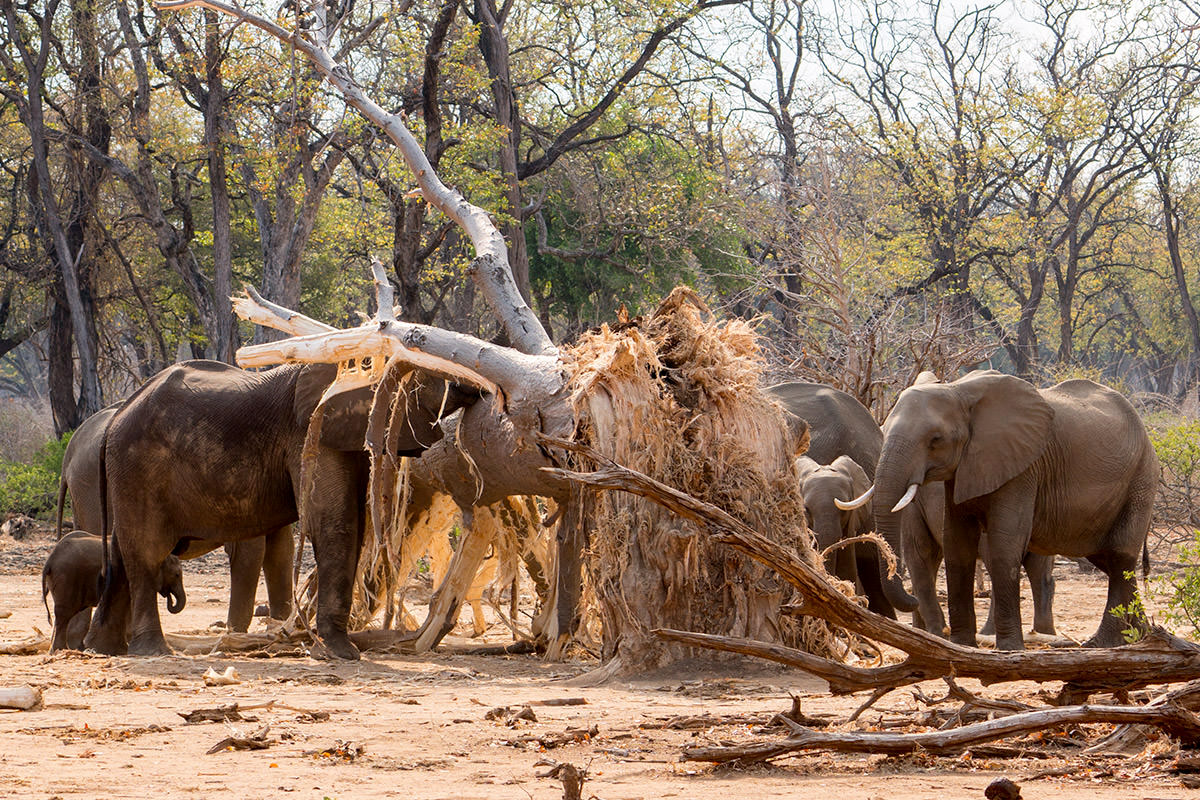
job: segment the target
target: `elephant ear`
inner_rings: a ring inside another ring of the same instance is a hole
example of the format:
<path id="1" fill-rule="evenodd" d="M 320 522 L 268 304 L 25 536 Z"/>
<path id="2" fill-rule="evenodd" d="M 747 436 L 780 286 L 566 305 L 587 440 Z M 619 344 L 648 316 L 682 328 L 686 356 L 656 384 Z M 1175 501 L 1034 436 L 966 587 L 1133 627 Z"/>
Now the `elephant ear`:
<path id="1" fill-rule="evenodd" d="M 328 400 L 324 406 L 320 439 L 321 445 L 342 451 L 363 450 L 372 395 L 372 387 L 364 387 L 335 395 Z M 293 410 L 297 426 L 307 427 L 320 399 L 337 374 L 337 366 L 330 364 L 311 364 L 303 367 L 297 375 L 293 400 Z"/>
<path id="2" fill-rule="evenodd" d="M 849 500 L 859 497 L 871 487 L 872 483 L 862 467 L 848 455 L 841 455 L 830 466 L 849 476 L 852 488 L 851 497 L 838 499 Z M 868 503 L 858 508 L 851 510 L 850 524 L 847 529 L 854 535 L 858 535 L 871 529 L 873 521 L 872 503 Z"/>
<path id="3" fill-rule="evenodd" d="M 1042 453 L 1047 444 L 1054 412 L 1050 405 L 1029 382 L 990 370 L 973 372 L 951 384 L 957 388 L 970 408 L 970 434 L 955 474 L 954 503 L 959 503 L 992 492 L 1027 469 Z"/>

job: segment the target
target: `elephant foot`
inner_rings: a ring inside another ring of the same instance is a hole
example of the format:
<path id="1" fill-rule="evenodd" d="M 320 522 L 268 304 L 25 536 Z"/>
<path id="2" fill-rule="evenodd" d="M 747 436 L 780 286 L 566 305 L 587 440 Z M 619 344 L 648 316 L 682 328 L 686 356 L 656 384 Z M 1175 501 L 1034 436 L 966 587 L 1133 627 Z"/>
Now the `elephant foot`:
<path id="1" fill-rule="evenodd" d="M 1098 632 L 1082 643 L 1082 647 L 1097 648 L 1102 648 L 1117 647 L 1130 643 L 1125 637 L 1124 633 L 1120 631 L 1106 631 L 1103 627 Z"/>
<path id="2" fill-rule="evenodd" d="M 104 629 L 93 626 L 86 637 L 83 644 L 86 650 L 105 655 L 124 655 L 128 652 L 128 648 L 122 636 L 114 634 Z"/>
<path id="3" fill-rule="evenodd" d="M 128 651 L 129 655 L 146 656 L 171 655 L 173 652 L 166 643 L 161 631 L 135 635 L 129 645 Z"/>
<path id="4" fill-rule="evenodd" d="M 360 652 L 350 639 L 347 633 L 342 631 L 325 634 L 321 634 L 321 638 L 324 645 L 324 654 L 336 659 L 355 661 L 361 658 Z"/>
<path id="5" fill-rule="evenodd" d="M 996 649 L 1004 651 L 1020 651 L 1025 649 L 1022 636 L 1019 633 L 1014 636 L 1005 636 L 1003 637 L 997 636 L 996 641 Z"/>

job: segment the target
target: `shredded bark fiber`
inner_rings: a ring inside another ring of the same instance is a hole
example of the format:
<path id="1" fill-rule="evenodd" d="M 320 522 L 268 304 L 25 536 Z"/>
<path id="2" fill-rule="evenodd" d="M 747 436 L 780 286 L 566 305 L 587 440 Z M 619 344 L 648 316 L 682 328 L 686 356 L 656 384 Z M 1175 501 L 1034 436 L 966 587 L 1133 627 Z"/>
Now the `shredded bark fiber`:
<path id="1" fill-rule="evenodd" d="M 794 464 L 796 455 L 807 448 L 807 438 L 761 388 L 764 364 L 753 329 L 740 320 L 718 321 L 693 291 L 678 287 L 644 323 L 601 328 L 583 337 L 566 355 L 574 370 L 571 386 L 578 425 L 576 438 L 602 454 L 729 512 L 820 569 L 807 528 Z M 657 665 L 686 655 L 688 649 L 655 641 L 650 630 L 666 626 L 786 643 L 818 654 L 835 652 L 832 630 L 817 620 L 780 615 L 780 605 L 792 599 L 792 591 L 776 574 L 742 555 L 712 542 L 691 523 L 642 498 L 622 492 L 583 493 L 586 508 L 579 516 L 591 530 L 586 570 L 602 627 L 602 655 L 612 674 Z"/>

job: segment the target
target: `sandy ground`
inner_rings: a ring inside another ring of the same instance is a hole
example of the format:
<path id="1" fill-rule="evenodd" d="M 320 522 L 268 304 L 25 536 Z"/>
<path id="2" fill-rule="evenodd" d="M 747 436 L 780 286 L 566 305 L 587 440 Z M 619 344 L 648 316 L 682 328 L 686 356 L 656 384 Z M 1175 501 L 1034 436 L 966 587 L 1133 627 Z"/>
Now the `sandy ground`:
<path id="1" fill-rule="evenodd" d="M 359 664 L 331 663 L 302 658 L 227 658 L 205 657 L 117 658 L 67 655 L 0 656 L 0 687 L 29 683 L 44 689 L 44 710 L 0 713 L 0 796 L 31 798 L 105 797 L 302 798 L 562 798 L 561 782 L 541 775 L 557 760 L 589 769 L 584 796 L 611 800 L 639 798 L 888 798 L 982 798 L 989 783 L 1001 775 L 1017 780 L 1025 798 L 1183 798 L 1192 794 L 1164 770 L 1168 741 L 1150 741 L 1139 755 L 1084 757 L 1070 736 L 1062 737 L 1064 757 L 1008 759 L 807 755 L 749 769 L 719 769 L 678 760 L 687 744 L 752 741 L 781 732 L 756 733 L 755 717 L 790 708 L 790 694 L 801 696 L 805 714 L 844 720 L 864 697 L 832 698 L 818 679 L 756 663 L 691 664 L 598 688 L 578 688 L 570 680 L 595 665 L 546 663 L 533 656 L 486 657 L 434 654 L 418 657 L 368 655 Z M 0 621 L 0 641 L 16 641 L 48 627 L 40 600 L 39 568 L 49 545 L 0 540 L 0 610 L 13 613 Z M 227 586 L 217 555 L 187 565 L 188 604 L 181 616 L 163 616 L 167 631 L 195 631 L 224 618 Z M 1102 579 L 1060 566 L 1056 613 L 1061 631 L 1082 639 L 1097 625 L 1104 594 Z M 245 712 L 254 722 L 186 724 L 180 715 L 196 709 L 272 702 L 277 706 Z M 537 721 L 487 720 L 488 709 L 558 698 L 585 698 L 586 705 L 533 706 Z M 910 690 L 889 694 L 861 719 L 874 726 L 918 707 Z M 746 716 L 747 721 L 692 730 L 662 729 L 662 722 L 703 713 Z M 207 751 L 225 737 L 251 734 L 266 724 L 272 745 L 259 751 Z M 585 741 L 548 750 L 525 739 L 594 726 L 598 732 Z M 200 677 L 210 666 L 220 672 L 233 665 L 243 683 L 207 689 Z M 989 697 L 1032 697 L 1041 686 L 1011 684 L 986 690 Z M 921 686 L 929 696 L 945 693 L 940 682 Z M 499 624 L 486 637 L 504 641 Z"/>

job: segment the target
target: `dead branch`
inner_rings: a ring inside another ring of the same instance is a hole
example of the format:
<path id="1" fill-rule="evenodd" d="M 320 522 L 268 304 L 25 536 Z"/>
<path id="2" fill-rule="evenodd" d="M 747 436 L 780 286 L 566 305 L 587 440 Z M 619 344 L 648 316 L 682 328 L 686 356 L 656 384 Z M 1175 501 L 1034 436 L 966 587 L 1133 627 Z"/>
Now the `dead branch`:
<path id="1" fill-rule="evenodd" d="M 846 693 L 883 686 L 893 687 L 951 675 L 978 678 L 984 685 L 1013 680 L 1067 681 L 1080 691 L 1135 688 L 1147 685 L 1191 680 L 1200 676 L 1200 648 L 1157 628 L 1136 644 L 1106 649 L 1030 651 L 986 651 L 957 645 L 934 635 L 875 614 L 834 589 L 815 568 L 784 547 L 764 537 L 724 511 L 633 470 L 620 466 L 584 445 L 539 434 L 539 441 L 586 455 L 601 467 L 588 474 L 547 467 L 542 470 L 594 488 L 625 491 L 644 497 L 706 527 L 716 539 L 774 569 L 800 592 L 804 599 L 803 612 L 908 653 L 908 658 L 899 664 L 875 668 L 852 667 L 788 647 L 749 640 L 671 630 L 655 631 L 664 639 L 682 644 L 751 655 L 798 667 L 828 680 L 833 693 Z"/>
<path id="2" fill-rule="evenodd" d="M 767 760 L 798 751 L 819 749 L 843 752 L 906 754 L 922 750 L 941 755 L 956 755 L 976 745 L 1067 724 L 1102 723 L 1130 723 L 1155 725 L 1185 742 L 1200 741 L 1200 718 L 1178 703 L 1153 707 L 1083 705 L 1032 711 L 950 730 L 910 734 L 878 732 L 824 731 L 803 729 L 783 740 L 725 747 L 700 747 L 684 748 L 683 760 L 722 763 L 732 761 L 750 762 Z"/>

